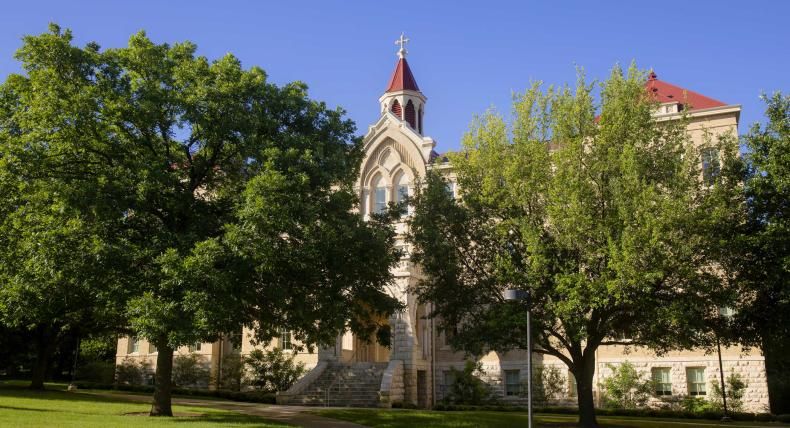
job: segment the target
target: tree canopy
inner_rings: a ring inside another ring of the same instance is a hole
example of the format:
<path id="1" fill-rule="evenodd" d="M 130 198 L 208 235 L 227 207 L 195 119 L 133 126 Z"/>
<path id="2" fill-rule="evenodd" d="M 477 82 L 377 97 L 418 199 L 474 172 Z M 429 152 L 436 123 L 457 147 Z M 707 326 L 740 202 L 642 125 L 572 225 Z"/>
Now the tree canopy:
<path id="1" fill-rule="evenodd" d="M 455 331 L 453 345 L 474 355 L 526 347 L 526 309 L 532 310 L 535 351 L 553 356 L 565 362 L 577 380 L 581 425 L 595 426 L 592 386 L 596 348 L 606 344 L 645 345 L 658 351 L 704 344 L 709 322 L 722 295 L 722 280 L 709 257 L 706 212 L 722 207 L 723 198 L 707 198 L 712 188 L 701 181 L 699 148 L 692 145 L 683 120 L 658 123 L 653 116 L 657 104 L 644 88 L 645 74 L 632 66 L 626 73 L 616 67 L 597 95 L 581 73 L 576 87 L 544 88 L 538 83 L 514 98 L 512 123 L 492 111 L 474 120 L 459 153 L 449 155 L 459 188 L 458 202 L 445 191 L 445 178 L 435 172 L 426 176 L 426 186 L 415 197 L 410 239 L 416 245 L 412 258 L 423 267 L 425 278 L 415 287 L 422 300 L 431 302 L 442 329 Z M 503 301 L 503 292 L 510 287 L 528 291 L 531 297 L 527 305 Z M 723 158 L 737 154 L 737 142 L 733 137 L 707 142 L 719 148 Z"/>
<path id="2" fill-rule="evenodd" d="M 158 348 L 156 389 L 152 415 L 170 415 L 170 374 L 173 350 L 182 345 L 216 338 L 219 334 L 239 331 L 242 326 L 254 327 L 258 340 L 272 338 L 286 325 L 305 346 L 330 343 L 346 328 L 368 335 L 381 327 L 372 321 L 392 312 L 397 304 L 382 288 L 390 280 L 389 267 L 397 261 L 393 232 L 385 220 L 366 222 L 353 212 L 358 200 L 352 188 L 362 156 L 361 142 L 344 112 L 308 98 L 306 85 L 296 82 L 280 87 L 270 83 L 261 68 L 244 69 L 238 59 L 229 54 L 213 62 L 197 54 L 194 43 L 155 44 L 142 32 L 132 36 L 127 47 L 102 50 L 93 42 L 82 48 L 72 45 L 72 34 L 53 25 L 48 33 L 26 37 L 16 56 L 23 64 L 25 75 L 11 75 L 2 86 L 2 156 L 12 182 L 43 186 L 54 195 L 65 184 L 79 193 L 64 204 L 79 219 L 88 218 L 88 230 L 108 225 L 97 248 L 123 249 L 112 261 L 113 269 L 94 266 L 101 274 L 113 272 L 114 298 L 124 297 L 123 308 L 129 329 L 150 340 Z M 68 249 L 59 246 L 51 261 L 59 266 L 75 261 L 64 257 L 69 251 L 82 258 L 84 242 L 78 241 Z M 57 289 L 67 285 L 45 272 L 41 274 Z M 44 282 L 32 277 L 26 286 L 41 289 Z M 46 218 L 30 220 L 43 229 Z"/>
<path id="3" fill-rule="evenodd" d="M 743 138 L 745 152 L 739 169 L 734 169 L 730 174 L 743 181 L 742 192 L 747 205 L 746 222 L 722 222 L 721 241 L 725 243 L 722 260 L 725 267 L 732 272 L 737 284 L 738 300 L 733 336 L 744 344 L 760 346 L 765 356 L 771 410 L 775 413 L 790 413 L 790 308 L 790 199 L 790 96 L 777 93 L 765 98 L 767 123 L 763 126 L 755 124 Z"/>

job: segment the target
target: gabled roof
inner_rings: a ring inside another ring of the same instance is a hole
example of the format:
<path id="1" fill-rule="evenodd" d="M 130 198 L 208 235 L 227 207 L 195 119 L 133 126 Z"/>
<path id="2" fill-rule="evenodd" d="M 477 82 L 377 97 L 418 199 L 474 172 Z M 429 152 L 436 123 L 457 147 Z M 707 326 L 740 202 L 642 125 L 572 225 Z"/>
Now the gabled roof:
<path id="1" fill-rule="evenodd" d="M 655 72 L 651 72 L 647 81 L 646 87 L 659 103 L 666 103 L 677 102 L 683 104 L 687 104 L 689 110 L 698 110 L 716 107 L 725 106 L 726 104 L 722 102 L 700 94 L 696 92 L 659 80 Z"/>
<path id="2" fill-rule="evenodd" d="M 420 92 L 415 79 L 405 58 L 400 58 L 394 71 L 387 89 L 385 92 L 392 92 L 404 90 L 410 90 Z"/>

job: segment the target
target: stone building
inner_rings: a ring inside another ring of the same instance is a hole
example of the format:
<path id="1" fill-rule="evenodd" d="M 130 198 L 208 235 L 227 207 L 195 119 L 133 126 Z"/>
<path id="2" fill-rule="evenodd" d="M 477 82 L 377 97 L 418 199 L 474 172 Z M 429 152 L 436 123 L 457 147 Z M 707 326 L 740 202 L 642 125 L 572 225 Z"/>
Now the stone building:
<path id="1" fill-rule="evenodd" d="M 427 315 L 430 311 L 409 290 L 418 278 L 420 268 L 409 262 L 407 243 L 402 238 L 406 225 L 401 222 L 396 227 L 405 256 L 393 272 L 394 282 L 389 288 L 390 293 L 404 304 L 406 309 L 389 319 L 392 336 L 391 348 L 385 347 L 348 333 L 338 337 L 334 346 L 296 355 L 311 370 L 288 391 L 278 395 L 279 403 L 379 406 L 406 403 L 427 408 L 442 399 L 453 380 L 450 367 L 461 368 L 466 360 L 465 354 L 451 350 L 444 335 Z M 361 203 L 361 215 L 366 217 L 385 208 L 389 202 L 398 202 L 414 192 L 415 178 L 426 174 L 429 169 L 440 169 L 453 182 L 452 168 L 447 159 L 435 151 L 436 142 L 423 132 L 427 98 L 419 88 L 408 63 L 402 37 L 397 64 L 385 92 L 379 99 L 380 118 L 369 127 L 364 138 L 365 156 L 357 185 Z M 718 355 L 695 351 L 671 352 L 659 357 L 647 349 L 606 346 L 597 350 L 594 386 L 610 373 L 610 366 L 629 361 L 642 373 L 659 381 L 661 395 L 682 396 L 705 396 L 710 394 L 710 385 L 719 381 Z M 741 106 L 727 104 L 661 80 L 652 72 L 645 87 L 661 102 L 655 116 L 658 121 L 677 120 L 685 108 L 689 119 L 688 131 L 694 144 L 701 144 L 706 134 L 737 133 Z M 725 373 L 739 373 L 748 385 L 744 398 L 745 411 L 767 411 L 768 397 L 764 361 L 758 350 L 747 351 L 737 347 L 721 349 Z M 480 358 L 487 380 L 506 403 L 524 401 L 519 389 L 526 378 L 526 351 L 513 351 L 505 353 L 492 352 Z M 215 374 L 223 355 L 233 352 L 248 354 L 254 347 L 249 342 L 250 332 L 244 331 L 241 349 L 235 349 L 228 340 L 185 347 L 175 352 L 199 352 Z M 118 343 L 118 363 L 126 358 L 147 359 L 155 364 L 154 350 L 144 341 L 121 337 Z M 535 354 L 532 358 L 535 366 L 557 366 L 565 380 L 567 396 L 559 399 L 560 403 L 571 404 L 575 401 L 575 382 L 563 363 L 554 357 Z M 291 335 L 284 329 L 283 334 L 266 346 L 292 350 Z M 715 168 L 715 153 L 703 153 L 703 171 Z"/>

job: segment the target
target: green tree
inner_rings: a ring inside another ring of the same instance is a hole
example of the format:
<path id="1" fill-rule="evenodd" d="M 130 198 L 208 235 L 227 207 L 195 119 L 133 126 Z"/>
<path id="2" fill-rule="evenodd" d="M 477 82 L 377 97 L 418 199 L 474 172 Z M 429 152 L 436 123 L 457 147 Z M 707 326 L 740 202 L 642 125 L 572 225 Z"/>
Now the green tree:
<path id="1" fill-rule="evenodd" d="M 427 174 L 424 187 L 416 196 L 410 236 L 415 248 L 413 256 L 426 275 L 415 288 L 422 300 L 431 302 L 442 329 L 458 329 L 450 343 L 476 356 L 485 351 L 526 348 L 526 310 L 532 309 L 534 351 L 562 359 L 577 380 L 580 424 L 584 426 L 597 426 L 592 391 L 596 348 L 606 344 L 646 345 L 658 350 L 709 344 L 710 337 L 696 333 L 707 329 L 711 311 L 720 297 L 721 279 L 707 258 L 704 221 L 707 209 L 727 209 L 705 198 L 711 190 L 701 182 L 700 154 L 690 143 L 684 120 L 658 123 L 653 117 L 656 104 L 644 88 L 645 74 L 632 67 L 626 74 L 617 67 L 600 87 L 600 106 L 596 106 L 594 88 L 581 74 L 576 88 L 542 89 L 540 83 L 515 98 L 511 125 L 493 111 L 475 119 L 462 142 L 462 152 L 449 156 L 457 179 L 460 201 L 455 201 L 445 190 L 446 180 L 436 172 Z M 515 287 L 530 292 L 529 304 L 503 301 L 503 290 Z M 738 153 L 734 137 L 716 142 L 727 146 L 722 156 Z"/>
<path id="2" fill-rule="evenodd" d="M 737 312 L 734 320 L 725 333 L 747 345 L 759 346 L 764 353 L 771 411 L 777 413 L 790 413 L 790 320 L 790 241 L 790 96 L 778 92 L 765 98 L 767 123 L 763 126 L 755 123 L 743 140 L 745 151 L 740 169 L 734 168 L 729 174 L 743 180 L 742 193 L 749 206 L 744 222 L 721 219 L 718 236 L 725 244 L 721 255 L 722 265 L 735 278 L 737 297 L 732 306 Z"/>
<path id="3" fill-rule="evenodd" d="M 742 400 L 748 385 L 738 373 L 731 373 L 726 379 L 726 393 L 728 410 L 734 412 L 739 412 L 743 411 L 743 402 Z M 715 409 L 719 410 L 723 410 L 723 394 L 719 382 L 713 382 L 711 385 L 711 401 Z"/>
<path id="4" fill-rule="evenodd" d="M 84 211 L 80 199 L 84 193 L 66 180 L 39 179 L 41 163 L 20 157 L 6 151 L 9 135 L 0 127 L 0 194 L 5 195 L 0 201 L 0 321 L 7 326 L 28 331 L 36 352 L 32 372 L 31 389 L 43 389 L 46 375 L 54 354 L 67 337 L 74 339 L 91 333 L 100 334 L 118 326 L 118 316 L 122 294 L 110 293 L 117 261 L 121 258 L 118 249 L 104 238 L 112 227 L 96 221 L 96 214 Z M 8 110 L 3 109 L 1 115 L 7 117 Z"/>
<path id="5" fill-rule="evenodd" d="M 27 37 L 16 56 L 22 63 L 26 75 L 11 75 L 3 86 L 3 154 L 34 182 L 65 181 L 81 191 L 81 202 L 68 205 L 79 219 L 92 213 L 88 226 L 111 224 L 111 232 L 99 234 L 121 253 L 109 260 L 119 264 L 113 297 L 121 299 L 129 329 L 158 347 L 152 415 L 172 415 L 171 404 L 173 349 L 192 343 L 210 341 L 248 326 L 264 341 L 277 334 L 277 326 L 288 325 L 296 340 L 308 347 L 331 342 L 346 328 L 367 336 L 382 327 L 374 320 L 385 319 L 398 305 L 382 288 L 390 279 L 389 269 L 397 260 L 393 231 L 384 218 L 365 223 L 354 211 L 358 201 L 353 189 L 363 151 L 353 123 L 343 117 L 344 112 L 308 98 L 305 84 L 272 85 L 261 68 L 244 69 L 231 54 L 212 62 L 196 54 L 194 43 L 155 44 L 141 32 L 131 37 L 127 47 L 103 50 L 93 42 L 82 48 L 72 45 L 72 34 L 52 25 L 49 33 Z M 98 264 L 95 268 L 103 275 L 106 270 Z"/>

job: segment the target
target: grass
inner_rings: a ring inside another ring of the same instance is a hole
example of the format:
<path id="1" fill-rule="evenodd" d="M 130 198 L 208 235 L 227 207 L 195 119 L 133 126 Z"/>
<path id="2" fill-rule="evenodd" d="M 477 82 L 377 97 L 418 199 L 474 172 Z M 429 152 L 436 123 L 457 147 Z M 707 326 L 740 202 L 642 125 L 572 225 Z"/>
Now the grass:
<path id="1" fill-rule="evenodd" d="M 312 412 L 321 416 L 349 421 L 376 428 L 427 427 L 436 428 L 464 428 L 468 427 L 493 428 L 507 428 L 527 425 L 527 414 L 515 412 L 455 411 L 348 409 L 327 409 Z M 740 422 L 721 423 L 716 421 L 699 421 L 695 420 L 598 416 L 598 422 L 603 427 L 665 428 L 714 427 L 727 427 L 732 428 L 773 426 L 774 427 L 787 427 L 789 425 L 774 423 Z M 535 418 L 536 425 L 544 427 L 575 427 L 577 419 L 572 415 L 538 414 Z"/>
<path id="2" fill-rule="evenodd" d="M 246 427 L 279 428 L 291 426 L 285 424 L 269 421 L 257 416 L 243 414 L 231 411 L 199 407 L 173 406 L 174 418 L 153 418 L 145 416 L 150 409 L 150 404 L 141 402 L 133 402 L 120 398 L 63 391 L 64 385 L 48 385 L 49 390 L 41 391 L 34 391 L 15 385 L 4 383 L 0 386 L 0 426 L 5 427 L 124 427 L 134 425 L 149 427 L 174 427 L 195 428 L 220 426 L 229 427 Z"/>

